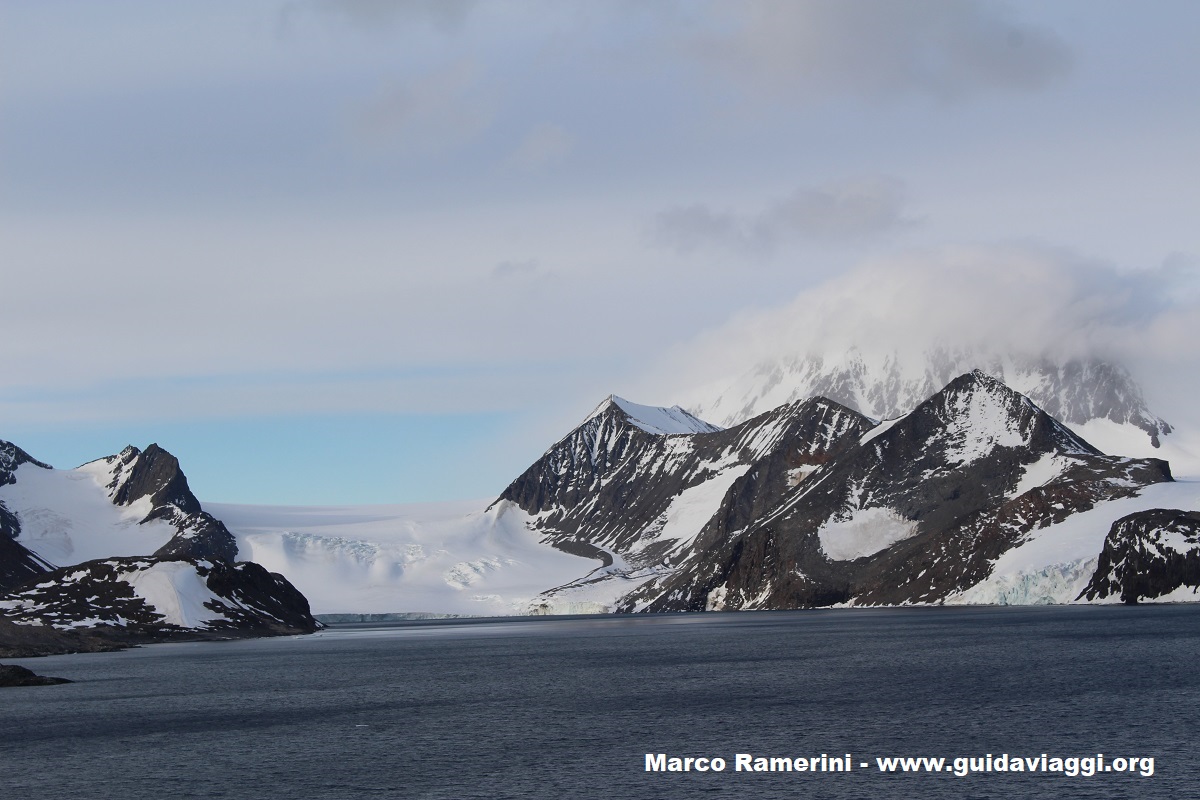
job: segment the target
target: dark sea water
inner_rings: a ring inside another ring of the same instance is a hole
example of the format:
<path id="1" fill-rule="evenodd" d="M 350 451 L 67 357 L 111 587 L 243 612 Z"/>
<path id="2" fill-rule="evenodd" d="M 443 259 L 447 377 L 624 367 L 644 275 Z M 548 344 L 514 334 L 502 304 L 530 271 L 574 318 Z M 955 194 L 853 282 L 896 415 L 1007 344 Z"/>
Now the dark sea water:
<path id="1" fill-rule="evenodd" d="M 310 637 L 148 647 L 120 653 L 66 656 L 10 662 L 78 681 L 72 685 L 0 690 L 0 793 L 8 798 L 263 798 L 269 800 L 386 798 L 1185 798 L 1200 795 L 1200 607 L 857 610 L 555 619 L 334 628 Z M 1100 773 L 1091 777 L 1038 773 L 880 774 L 874 759 L 892 756 L 983 756 L 1152 756 L 1154 775 Z M 735 753 L 782 757 L 853 754 L 851 773 L 735 773 Z M 646 753 L 727 759 L 725 772 L 646 773 Z"/>

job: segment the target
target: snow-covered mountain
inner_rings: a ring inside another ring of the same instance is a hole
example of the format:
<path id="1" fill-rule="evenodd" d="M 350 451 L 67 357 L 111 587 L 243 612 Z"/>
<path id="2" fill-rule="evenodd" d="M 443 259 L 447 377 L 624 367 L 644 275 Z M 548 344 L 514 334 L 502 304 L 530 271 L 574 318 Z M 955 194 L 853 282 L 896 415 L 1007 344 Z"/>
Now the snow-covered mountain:
<path id="1" fill-rule="evenodd" d="M 699 541 L 694 553 L 677 573 L 645 586 L 622 603 L 623 609 L 780 608 L 816 605 L 937 603 L 988 578 L 992 562 L 1033 532 L 1108 501 L 1134 496 L 1144 487 L 1172 480 L 1164 461 L 1105 456 L 1027 399 L 979 371 L 961 376 L 905 416 L 875 427 L 788 492 L 774 497 L 774 507 L 741 529 Z"/>
<path id="2" fill-rule="evenodd" d="M 1069 426 L 988 373 L 972 370 L 952 378 L 904 413 L 881 422 L 825 397 L 799 398 L 722 429 L 679 407 L 657 408 L 609 396 L 489 503 L 323 508 L 216 505 L 200 508 L 173 458 L 159 448 L 131 449 L 73 470 L 51 470 L 12 446 L 0 451 L 0 574 L 11 590 L 0 603 L 0 635 L 16 622 L 49 621 L 62 636 L 117 623 L 135 635 L 155 637 L 172 630 L 263 631 L 301 625 L 288 591 L 293 584 L 319 614 L 440 614 L 463 615 L 770 608 L 872 604 L 1105 602 L 1197 599 L 1199 480 L 1175 480 L 1165 459 L 1106 455 L 1078 430 L 1103 425 L 1137 437 L 1154 453 L 1168 454 L 1172 445 L 1150 448 L 1148 430 L 1098 394 L 1076 397 L 1074 409 L 1108 409 L 1115 414 Z M 851 395 L 861 406 L 876 395 Z"/>
<path id="3" fill-rule="evenodd" d="M 494 507 L 510 504 L 531 516 L 531 526 L 561 550 L 599 556 L 604 564 L 586 576 L 543 593 L 548 609 L 565 603 L 577 608 L 589 601 L 610 607 L 620 595 L 673 569 L 672 565 L 691 550 L 704 529 L 722 512 L 727 497 L 734 497 L 721 519 L 739 511 L 752 514 L 753 498 L 746 486 L 768 481 L 782 486 L 794 482 L 832 456 L 844 443 L 866 432 L 872 424 L 859 414 L 819 398 L 787 405 L 724 431 L 708 424 L 690 425 L 693 431 L 658 432 L 641 423 L 646 415 L 629 413 L 629 405 L 609 400 L 547 452 L 501 494 Z M 738 501 L 750 504 L 742 510 Z"/>
<path id="4" fill-rule="evenodd" d="M 785 403 L 814 396 L 824 396 L 875 419 L 891 419 L 907 413 L 959 375 L 978 368 L 1026 396 L 1052 416 L 1076 430 L 1122 442 L 1120 428 L 1140 431 L 1142 441 L 1156 448 L 1173 428 L 1148 410 L 1140 388 L 1126 369 L 1115 363 L 1094 359 L 1052 360 L 1048 358 L 987 355 L 965 349 L 933 348 L 917 357 L 903 356 L 896 352 L 868 353 L 855 347 L 837 355 L 796 355 L 759 363 L 738 377 L 703 389 L 689 406 L 694 414 L 728 426 Z M 1086 427 L 1096 420 L 1111 424 Z"/>
<path id="5" fill-rule="evenodd" d="M 143 451 L 133 447 L 71 470 L 55 470 L 6 441 L 0 444 L 0 617 L 23 628 L 23 640 L 33 640 L 36 629 L 45 629 L 50 639 L 62 639 L 50 631 L 85 632 L 95 641 L 120 643 L 197 636 L 258 635 L 305 632 L 316 628 L 304 597 L 281 576 L 272 575 L 255 563 L 235 563 L 238 544 L 223 524 L 201 508 L 174 456 L 153 444 Z"/>
<path id="6" fill-rule="evenodd" d="M 1174 481 L 1164 460 L 1108 456 L 1022 395 L 982 372 L 969 372 L 941 387 L 909 413 L 881 424 L 827 398 L 798 399 L 724 430 L 673 409 L 657 409 L 610 396 L 508 486 L 483 512 L 478 505 L 325 509 L 210 506 L 237 537 L 241 554 L 289 576 L 323 613 L 411 612 L 465 614 L 578 613 L 624 610 L 775 608 L 836 604 L 1113 602 L 1120 592 L 1084 592 L 1099 574 L 1107 537 L 1117 519 L 1159 508 L 1200 509 L 1200 482 Z M 1195 582 L 1172 584 L 1170 560 L 1139 598 L 1182 597 Z"/>

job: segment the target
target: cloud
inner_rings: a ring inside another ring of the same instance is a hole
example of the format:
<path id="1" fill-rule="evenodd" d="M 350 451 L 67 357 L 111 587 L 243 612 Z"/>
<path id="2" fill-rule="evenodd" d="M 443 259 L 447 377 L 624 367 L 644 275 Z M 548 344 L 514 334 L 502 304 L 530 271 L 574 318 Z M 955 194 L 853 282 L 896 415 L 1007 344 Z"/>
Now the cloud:
<path id="1" fill-rule="evenodd" d="M 770 92 L 834 91 L 873 96 L 913 92 L 949 101 L 987 90 L 1036 90 L 1066 75 L 1073 61 L 1070 49 L 1053 31 L 1021 22 L 1004 6 L 981 0 L 855 0 L 749 0 L 738 3 L 708 3 L 703 17 L 679 45 L 683 51 L 722 74 Z"/>
<path id="2" fill-rule="evenodd" d="M 450 151 L 475 139 L 490 126 L 493 116 L 492 106 L 482 94 L 477 69 L 471 62 L 462 61 L 411 79 L 388 84 L 356 112 L 354 119 L 354 130 L 360 140 L 376 149 L 416 155 L 436 155 Z"/>
<path id="3" fill-rule="evenodd" d="M 803 292 L 778 308 L 742 313 L 666 356 L 664 366 L 652 366 L 647 391 L 688 400 L 686 386 L 707 397 L 707 387 L 722 388 L 758 363 L 816 355 L 836 359 L 854 346 L 870 361 L 893 357 L 904 363 L 922 363 L 929 348 L 947 347 L 989 354 L 1055 358 L 1097 357 L 1121 362 L 1145 382 L 1148 398 L 1157 391 L 1158 408 L 1195 396 L 1200 384 L 1200 263 L 1178 255 L 1151 269 L 1128 270 L 1066 251 L 1027 245 L 936 248 L 879 259 Z"/>
<path id="4" fill-rule="evenodd" d="M 905 189 L 900 181 L 884 178 L 872 178 L 817 188 L 801 188 L 761 210 L 750 214 L 715 210 L 703 204 L 676 207 L 659 213 L 649 225 L 648 236 L 652 243 L 686 254 L 702 248 L 715 246 L 743 252 L 767 252 L 790 240 L 806 240 L 830 242 L 858 240 L 911 224 L 912 220 L 904 217 Z"/>
<path id="5" fill-rule="evenodd" d="M 367 30 L 377 30 L 412 24 L 425 24 L 445 33 L 457 32 L 463 27 L 468 17 L 477 5 L 477 0 L 307 0 L 307 2 L 289 2 L 281 9 L 281 24 L 286 26 L 295 13 L 306 10 L 311 10 L 330 16 L 335 16 Z"/>
<path id="6" fill-rule="evenodd" d="M 544 123 L 531 129 L 504 162 L 506 167 L 521 170 L 535 170 L 545 168 L 561 162 L 569 156 L 575 145 L 575 138 L 561 126 Z"/>

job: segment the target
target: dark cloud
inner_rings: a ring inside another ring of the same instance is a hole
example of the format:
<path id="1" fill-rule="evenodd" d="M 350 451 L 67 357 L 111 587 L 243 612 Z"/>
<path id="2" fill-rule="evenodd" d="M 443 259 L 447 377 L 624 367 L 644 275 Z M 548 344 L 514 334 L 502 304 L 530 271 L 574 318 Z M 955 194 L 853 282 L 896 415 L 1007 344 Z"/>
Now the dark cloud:
<path id="1" fill-rule="evenodd" d="M 698 26 L 683 42 L 684 50 L 711 67 L 762 90 L 776 92 L 843 91 L 874 96 L 902 93 L 928 94 L 944 100 L 957 99 L 981 90 L 1036 90 L 1067 74 L 1073 55 L 1064 41 L 1051 30 L 1023 23 L 1003 5 L 979 0 L 854 0 L 746 0 L 740 3 L 708 3 Z"/>

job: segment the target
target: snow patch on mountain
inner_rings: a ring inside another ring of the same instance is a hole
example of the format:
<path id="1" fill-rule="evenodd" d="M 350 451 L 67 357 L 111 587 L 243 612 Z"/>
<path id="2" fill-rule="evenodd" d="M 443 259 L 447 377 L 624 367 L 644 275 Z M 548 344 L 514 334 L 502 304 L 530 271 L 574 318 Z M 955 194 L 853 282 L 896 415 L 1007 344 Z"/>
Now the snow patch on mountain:
<path id="1" fill-rule="evenodd" d="M 683 490 L 651 528 L 639 540 L 639 550 L 647 545 L 664 540 L 675 541 L 674 551 L 678 551 L 691 545 L 704 526 L 718 511 L 726 493 L 736 480 L 750 470 L 750 464 L 739 464 L 716 471 L 712 477 L 701 483 Z"/>
<path id="2" fill-rule="evenodd" d="M 1049 483 L 1060 476 L 1070 465 L 1071 460 L 1061 455 L 1052 452 L 1045 454 L 1035 462 L 1026 465 L 1015 489 L 1011 492 L 1010 496 L 1016 498 L 1031 490 Z"/>
<path id="3" fill-rule="evenodd" d="M 611 407 L 615 407 L 624 413 L 629 422 L 646 432 L 659 435 L 707 433 L 715 432 L 722 429 L 698 418 L 677 405 L 669 408 L 638 404 L 611 394 L 587 419 L 592 419 Z"/>
<path id="4" fill-rule="evenodd" d="M 164 618 L 164 622 L 186 628 L 204 628 L 211 622 L 223 620 L 224 616 L 206 607 L 205 603 L 222 602 L 208 587 L 206 579 L 198 573 L 194 565 L 186 561 L 169 561 L 157 563 L 134 571 L 118 573 L 118 579 L 129 584 L 135 593 Z"/>
<path id="5" fill-rule="evenodd" d="M 877 507 L 856 510 L 844 519 L 836 519 L 826 522 L 817 532 L 822 551 L 833 561 L 847 561 L 875 554 L 898 542 L 915 535 L 917 526 L 916 521 L 904 519 L 888 508 Z"/>

